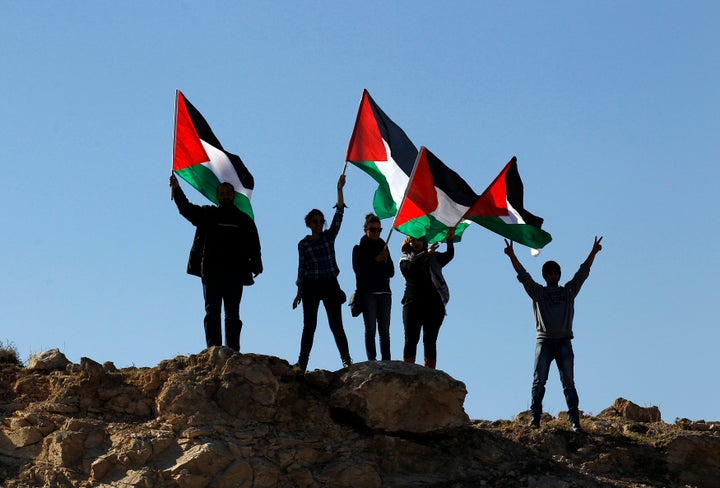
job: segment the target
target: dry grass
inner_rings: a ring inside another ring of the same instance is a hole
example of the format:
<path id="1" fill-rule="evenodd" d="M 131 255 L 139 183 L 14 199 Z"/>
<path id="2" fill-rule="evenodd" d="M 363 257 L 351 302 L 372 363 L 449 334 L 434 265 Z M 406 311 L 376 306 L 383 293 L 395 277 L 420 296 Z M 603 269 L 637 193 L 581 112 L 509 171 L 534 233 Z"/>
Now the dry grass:
<path id="1" fill-rule="evenodd" d="M 14 343 L 7 341 L 4 343 L 0 340 L 0 365 L 8 365 L 23 366 L 22 362 L 19 357 L 17 349 Z"/>

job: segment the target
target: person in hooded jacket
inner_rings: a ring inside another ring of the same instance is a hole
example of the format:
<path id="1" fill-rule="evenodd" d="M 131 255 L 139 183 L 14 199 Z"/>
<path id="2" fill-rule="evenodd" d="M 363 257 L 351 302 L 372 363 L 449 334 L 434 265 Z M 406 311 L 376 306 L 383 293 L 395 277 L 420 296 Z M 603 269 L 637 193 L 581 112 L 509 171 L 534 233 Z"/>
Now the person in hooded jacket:
<path id="1" fill-rule="evenodd" d="M 454 258 L 454 229 L 450 229 L 446 236 L 447 252 L 436 252 L 439 246 L 437 242 L 429 246 L 426 240 L 406 237 L 401 248 L 403 255 L 399 263 L 400 270 L 406 281 L 406 285 L 403 300 L 403 319 L 405 334 L 403 361 L 415 364 L 417 346 L 422 331 L 424 350 L 424 365 L 429 368 L 436 368 L 437 358 L 436 344 L 440 328 L 446 314 L 446 308 L 449 298 L 449 291 L 441 270 Z"/>
<path id="2" fill-rule="evenodd" d="M 369 361 L 377 360 L 376 339 L 376 330 L 379 336 L 380 351 L 382 361 L 391 360 L 390 339 L 390 321 L 392 296 L 390 286 L 390 280 L 394 275 L 394 266 L 385 242 L 380 236 L 382 230 L 380 219 L 373 213 L 366 215 L 363 229 L 365 234 L 353 249 L 352 258 L 353 269 L 356 276 L 356 291 L 355 300 L 359 300 L 365 328 L 365 343 L 367 357 Z"/>
<path id="3" fill-rule="evenodd" d="M 207 205 L 201 206 L 190 203 L 182 190 L 176 177 L 173 173 L 169 179 L 172 195 L 180 214 L 196 227 L 195 235 L 188 262 L 187 273 L 201 277 L 205 306 L 204 328 L 207 347 L 223 345 L 221 329 L 221 312 L 224 305 L 225 319 L 225 342 L 228 347 L 236 351 L 240 351 L 240 335 L 242 327 L 239 310 L 244 286 L 252 285 L 256 277 L 263 271 L 260 242 L 256 225 L 251 217 L 237 208 L 234 203 L 235 191 L 231 183 L 224 182 L 219 184 L 217 188 L 218 205 Z"/>

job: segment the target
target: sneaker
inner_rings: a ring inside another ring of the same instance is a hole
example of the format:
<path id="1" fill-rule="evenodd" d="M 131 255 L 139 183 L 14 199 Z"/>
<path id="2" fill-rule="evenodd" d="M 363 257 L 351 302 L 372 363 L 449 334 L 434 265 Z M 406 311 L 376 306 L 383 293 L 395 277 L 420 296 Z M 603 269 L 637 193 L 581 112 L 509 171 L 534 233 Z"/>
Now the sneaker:
<path id="1" fill-rule="evenodd" d="M 570 425 L 572 430 L 575 432 L 579 433 L 583 433 L 584 432 L 579 422 L 580 421 L 574 420 L 576 421 L 570 421 Z"/>
<path id="2" fill-rule="evenodd" d="M 346 368 L 350 367 L 352 364 L 352 360 L 349 358 L 342 360 L 343 367 Z"/>
<path id="3" fill-rule="evenodd" d="M 538 429 L 540 426 L 540 419 L 538 418 L 532 418 L 528 425 L 528 427 L 532 428 L 533 429 Z"/>
<path id="4" fill-rule="evenodd" d="M 306 368 L 298 364 L 296 364 L 292 366 L 294 372 L 304 374 L 306 370 Z"/>

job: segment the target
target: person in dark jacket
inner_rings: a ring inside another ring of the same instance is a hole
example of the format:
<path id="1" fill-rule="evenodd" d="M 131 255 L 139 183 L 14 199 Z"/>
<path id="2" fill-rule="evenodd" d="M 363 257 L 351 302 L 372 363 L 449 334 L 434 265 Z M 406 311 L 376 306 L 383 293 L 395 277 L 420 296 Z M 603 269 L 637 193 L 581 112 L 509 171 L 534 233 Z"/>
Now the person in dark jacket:
<path id="1" fill-rule="evenodd" d="M 347 300 L 336 279 L 340 271 L 337 264 L 335 252 L 335 241 L 341 225 L 345 209 L 343 190 L 346 179 L 342 173 L 337 181 L 337 201 L 330 229 L 324 230 L 325 220 L 323 213 L 317 209 L 312 209 L 305 217 L 305 224 L 312 233 L 304 237 L 298 244 L 299 264 L 296 282 L 297 292 L 292 304 L 294 310 L 302 301 L 303 309 L 303 328 L 299 358 L 293 369 L 299 372 L 305 372 L 314 340 L 314 335 L 317 325 L 319 305 L 322 300 L 326 311 L 328 322 L 342 360 L 343 368 L 352 365 L 347 338 L 343 327 L 342 316 L 342 304 Z"/>
<path id="2" fill-rule="evenodd" d="M 557 365 L 568 409 L 568 419 L 573 431 L 581 431 L 579 412 L 579 400 L 574 381 L 574 354 L 571 342 L 573 335 L 574 301 L 589 274 L 595 255 L 602 249 L 601 238 L 595 237 L 594 244 L 587 258 L 580 266 L 574 277 L 563 286 L 558 286 L 562 270 L 556 261 L 547 261 L 542 268 L 542 274 L 548 286 L 535 282 L 519 261 L 514 252 L 512 241 L 505 240 L 505 253 L 509 258 L 514 269 L 518 273 L 517 277 L 532 300 L 537 336 L 533 380 L 531 394 L 531 427 L 539 428 L 542 411 L 542 402 L 545 392 L 545 385 L 548 378 L 550 366 L 554 359 Z"/>
<path id="3" fill-rule="evenodd" d="M 252 285 L 255 279 L 263 270 L 258 232 L 253 219 L 234 205 L 235 193 L 233 186 L 229 183 L 220 183 L 217 188 L 218 206 L 210 205 L 201 206 L 190 203 L 181 188 L 174 174 L 169 177 L 173 198 L 181 215 L 195 226 L 196 230 L 187 268 L 187 273 L 201 277 L 205 304 L 204 328 L 207 347 L 222 345 L 221 322 L 221 309 L 224 304 L 225 318 L 225 344 L 235 351 L 240 351 L 240 336 L 242 325 L 239 314 L 239 309 L 244 286 Z"/>
<path id="4" fill-rule="evenodd" d="M 415 363 L 417 345 L 422 331 L 424 348 L 425 366 L 434 369 L 437 362 L 437 353 L 436 344 L 439 331 L 444 319 L 449 298 L 449 291 L 441 270 L 454 258 L 454 228 L 447 232 L 446 241 L 447 249 L 444 253 L 436 251 L 440 243 L 434 243 L 428 247 L 426 240 L 406 237 L 401 248 L 404 255 L 399 262 L 399 268 L 406 281 L 405 293 L 402 300 L 403 306 L 403 320 L 405 332 L 405 341 L 403 355 L 403 361 L 410 363 Z"/>
<path id="5" fill-rule="evenodd" d="M 367 357 L 370 361 L 376 360 L 377 355 L 375 341 L 376 329 L 379 335 L 381 360 L 391 360 L 390 341 L 390 325 L 391 301 L 390 278 L 394 276 L 394 266 L 385 242 L 380 236 L 382 230 L 379 218 L 374 214 L 368 214 L 365 218 L 364 230 L 365 234 L 358 245 L 354 246 L 352 256 L 353 269 L 356 276 L 356 300 L 360 300 L 365 329 L 365 342 Z"/>

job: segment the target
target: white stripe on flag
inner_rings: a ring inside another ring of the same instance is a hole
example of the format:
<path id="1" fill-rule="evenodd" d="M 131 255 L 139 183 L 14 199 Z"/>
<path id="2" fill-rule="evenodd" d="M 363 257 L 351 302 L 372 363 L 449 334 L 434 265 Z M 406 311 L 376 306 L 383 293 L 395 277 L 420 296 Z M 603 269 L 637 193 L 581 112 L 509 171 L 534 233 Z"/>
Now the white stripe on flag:
<path id="1" fill-rule="evenodd" d="M 509 224 L 525 224 L 525 223 L 521 216 L 512 206 L 509 201 L 506 200 L 507 207 L 508 211 L 508 215 L 499 217 L 506 223 Z"/>
<path id="2" fill-rule="evenodd" d="M 436 190 L 438 202 L 438 207 L 432 214 L 437 220 L 449 227 L 456 226 L 469 209 L 470 207 L 461 205 L 456 202 L 442 190 L 436 187 Z"/>
<path id="3" fill-rule="evenodd" d="M 212 171 L 216 176 L 220 183 L 227 182 L 233 185 L 235 191 L 243 194 L 250 198 L 252 191 L 244 187 L 240 180 L 234 167 L 225 152 L 209 144 L 201 139 L 202 145 L 211 160 L 202 164 Z"/>

